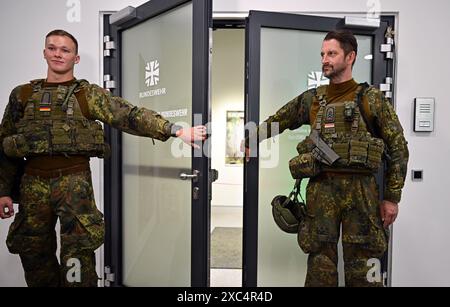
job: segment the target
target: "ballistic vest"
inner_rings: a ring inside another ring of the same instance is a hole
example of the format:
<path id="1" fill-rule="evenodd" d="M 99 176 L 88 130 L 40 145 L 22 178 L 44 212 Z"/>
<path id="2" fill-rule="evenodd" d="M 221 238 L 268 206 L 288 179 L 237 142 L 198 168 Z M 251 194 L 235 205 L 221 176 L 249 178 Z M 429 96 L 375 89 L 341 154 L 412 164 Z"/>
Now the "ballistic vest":
<path id="1" fill-rule="evenodd" d="M 84 80 L 76 80 L 71 86 L 59 85 L 55 87 L 44 87 L 44 80 L 31 80 L 32 93 L 26 101 L 19 101 L 24 108 L 24 115 L 16 124 L 17 134 L 5 138 L 3 142 L 3 149 L 8 156 L 18 158 L 47 155 L 83 155 L 91 157 L 103 157 L 107 148 L 104 142 L 103 128 L 99 122 L 87 119 L 83 114 L 75 94 L 89 83 Z"/>
<path id="2" fill-rule="evenodd" d="M 361 110 L 362 106 L 359 101 L 365 93 L 365 86 L 359 85 L 356 91 L 354 101 L 340 101 L 327 104 L 327 86 L 322 86 L 317 88 L 315 98 L 319 103 L 319 109 L 316 118 L 311 120 L 311 129 L 317 130 L 324 141 L 337 153 L 340 158 L 331 167 L 323 166 L 322 169 L 327 170 L 348 170 L 355 169 L 360 170 L 377 171 L 381 164 L 384 147 L 384 143 L 382 139 L 372 135 L 368 130 L 366 123 L 362 120 Z M 307 138 L 296 147 L 300 155 L 308 153 L 312 150 L 312 143 Z"/>

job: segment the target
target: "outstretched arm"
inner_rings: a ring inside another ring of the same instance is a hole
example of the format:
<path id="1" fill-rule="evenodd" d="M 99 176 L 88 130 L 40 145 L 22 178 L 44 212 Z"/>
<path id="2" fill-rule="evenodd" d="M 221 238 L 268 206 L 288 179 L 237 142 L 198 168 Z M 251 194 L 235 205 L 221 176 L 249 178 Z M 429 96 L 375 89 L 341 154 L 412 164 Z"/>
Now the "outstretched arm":
<path id="1" fill-rule="evenodd" d="M 124 99 L 120 97 L 115 97 L 109 92 L 96 85 L 89 85 L 87 89 L 86 97 L 88 104 L 90 119 L 99 120 L 115 128 L 134 135 L 149 137 L 163 141 L 165 141 L 172 136 L 179 137 L 189 145 L 194 146 L 193 142 L 204 140 L 206 136 L 206 128 L 203 126 L 194 127 L 189 129 L 178 129 L 170 122 L 154 111 L 141 107 L 134 106 Z"/>
<path id="2" fill-rule="evenodd" d="M 258 143 L 266 139 L 280 134 L 287 129 L 294 130 L 305 124 L 309 124 L 309 114 L 312 100 L 314 95 L 312 91 L 306 91 L 290 101 L 281 108 L 273 115 L 268 118 L 261 124 L 257 127 L 256 131 L 250 131 L 248 136 L 241 144 L 241 151 L 245 152 L 246 160 L 249 161 L 251 140 L 256 138 Z M 277 129 L 274 128 L 278 125 Z"/>

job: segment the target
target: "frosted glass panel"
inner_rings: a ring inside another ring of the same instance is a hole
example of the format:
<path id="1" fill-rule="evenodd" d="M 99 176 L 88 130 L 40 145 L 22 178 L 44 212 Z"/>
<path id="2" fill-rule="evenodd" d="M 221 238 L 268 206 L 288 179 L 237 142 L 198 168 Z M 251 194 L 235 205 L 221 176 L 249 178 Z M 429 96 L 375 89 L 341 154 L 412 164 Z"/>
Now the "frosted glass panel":
<path id="1" fill-rule="evenodd" d="M 286 195 L 292 190 L 294 183 L 289 171 L 288 161 L 297 155 L 296 146 L 301 141 L 309 134 L 310 126 L 304 126 L 294 131 L 287 130 L 280 136 L 264 141 L 260 145 L 259 192 L 258 241 L 258 286 L 303 286 L 306 275 L 307 256 L 301 250 L 297 243 L 297 236 L 293 234 L 287 234 L 278 229 L 272 218 L 270 203 L 274 196 L 281 194 Z M 260 108 L 260 119 L 263 121 L 292 99 L 313 86 L 325 81 L 321 77 L 321 46 L 326 33 L 309 31 L 262 28 L 261 37 Z M 359 47 L 358 58 L 354 68 L 354 77 L 357 82 L 371 82 L 372 66 L 371 54 L 372 46 L 371 37 L 357 36 Z M 263 149 L 279 145 L 278 159 L 272 155 L 272 161 L 261 156 Z M 303 181 L 302 186 L 304 195 L 307 182 Z M 273 159 L 278 160 L 275 164 Z"/>
<path id="2" fill-rule="evenodd" d="M 141 138 L 124 133 L 122 138 L 123 158 L 122 168 L 123 172 L 123 282 L 124 286 L 190 286 L 191 254 L 191 181 L 183 181 L 178 178 L 181 172 L 191 173 L 191 158 L 176 158 L 171 152 L 172 143 L 181 141 L 173 138 L 164 143 L 156 140 L 154 145 L 150 138 Z M 184 122 L 191 125 L 192 109 L 192 4 L 188 4 L 158 16 L 123 32 L 122 41 L 122 96 L 134 104 L 162 113 L 170 122 Z"/>

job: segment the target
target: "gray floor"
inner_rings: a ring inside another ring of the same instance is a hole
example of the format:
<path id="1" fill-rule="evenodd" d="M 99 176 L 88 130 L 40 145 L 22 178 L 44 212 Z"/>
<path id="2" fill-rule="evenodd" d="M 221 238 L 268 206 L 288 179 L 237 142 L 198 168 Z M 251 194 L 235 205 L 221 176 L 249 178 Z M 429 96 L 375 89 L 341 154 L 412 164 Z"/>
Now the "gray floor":
<path id="1" fill-rule="evenodd" d="M 211 209 L 211 233 L 215 227 L 242 227 L 242 207 L 231 207 L 213 206 Z M 210 287 L 240 287 L 242 284 L 242 269 L 211 269 L 210 274 Z"/>

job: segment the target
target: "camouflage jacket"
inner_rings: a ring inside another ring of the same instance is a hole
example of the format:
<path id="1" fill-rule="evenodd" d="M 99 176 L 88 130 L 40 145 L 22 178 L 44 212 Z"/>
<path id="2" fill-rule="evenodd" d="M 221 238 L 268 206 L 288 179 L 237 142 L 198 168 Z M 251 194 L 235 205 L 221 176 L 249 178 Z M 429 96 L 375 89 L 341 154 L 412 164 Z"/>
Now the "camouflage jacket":
<path id="1" fill-rule="evenodd" d="M 377 129 L 386 146 L 389 158 L 387 162 L 387 169 L 385 175 L 385 184 L 384 199 L 396 203 L 400 202 L 401 196 L 401 191 L 403 187 L 407 171 L 407 166 L 409 155 L 406 140 L 403 133 L 403 129 L 395 112 L 391 104 L 384 96 L 381 92 L 371 86 L 363 97 L 362 103 L 364 111 L 368 118 Z M 271 123 L 279 123 L 278 133 L 282 133 L 286 129 L 294 130 L 303 125 L 311 125 L 315 115 L 319 107 L 319 103 L 315 95 L 315 90 L 309 90 L 296 97 L 285 105 L 274 114 L 264 121 L 267 124 L 259 126 L 257 131 L 259 141 L 274 136 L 270 130 Z"/>
<path id="2" fill-rule="evenodd" d="M 134 106 L 122 98 L 112 96 L 112 94 L 97 85 L 83 82 L 82 88 L 77 96 L 78 100 L 83 99 L 87 109 L 88 116 L 85 116 L 90 120 L 97 120 L 102 122 L 122 131 L 135 135 L 149 137 L 163 141 L 166 141 L 171 135 L 172 124 L 154 111 Z M 24 91 L 31 91 L 31 84 L 25 84 L 17 87 L 12 91 L 9 98 L 9 102 L 5 110 L 0 128 L 0 196 L 9 196 L 13 187 L 15 176 L 22 161 L 10 158 L 5 155 L 1 146 L 5 137 L 16 134 L 16 124 L 24 115 L 24 106 L 20 98 Z"/>

